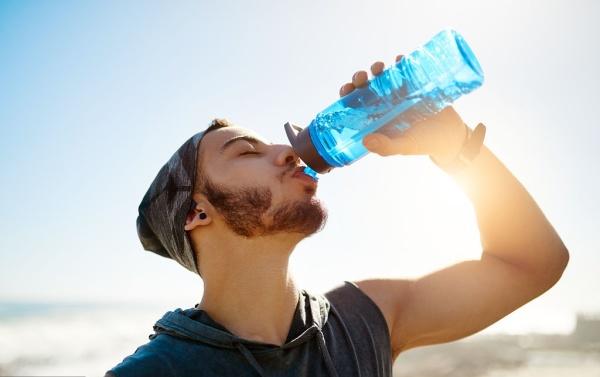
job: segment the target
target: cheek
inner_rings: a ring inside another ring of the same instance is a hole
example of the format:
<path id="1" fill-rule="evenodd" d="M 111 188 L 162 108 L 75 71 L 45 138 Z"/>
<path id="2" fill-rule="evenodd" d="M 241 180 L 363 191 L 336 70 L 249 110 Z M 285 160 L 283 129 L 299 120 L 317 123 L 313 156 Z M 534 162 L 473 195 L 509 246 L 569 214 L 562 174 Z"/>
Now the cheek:
<path id="1" fill-rule="evenodd" d="M 254 162 L 246 161 L 240 161 L 240 164 L 233 164 L 226 169 L 224 168 L 219 172 L 217 167 L 214 171 L 216 182 L 233 189 L 240 189 L 244 187 L 250 187 L 270 190 L 272 195 L 273 202 L 280 202 L 288 196 L 290 190 L 292 190 L 290 177 L 281 177 L 281 172 L 274 172 L 273 167 L 258 161 Z"/>
<path id="2" fill-rule="evenodd" d="M 211 172 L 214 181 L 228 186 L 240 188 L 244 186 L 255 187 L 261 186 L 265 184 L 265 172 L 257 167 L 250 164 L 236 163 L 235 162 L 227 166 L 214 166 Z"/>
<path id="3" fill-rule="evenodd" d="M 284 177 L 282 181 L 279 176 L 273 176 L 269 177 L 265 177 L 265 179 L 258 181 L 257 186 L 270 190 L 272 197 L 272 201 L 275 203 L 280 203 L 288 199 L 290 193 L 291 187 L 289 187 L 289 180 Z"/>
<path id="4" fill-rule="evenodd" d="M 286 193 L 285 192 L 285 188 L 283 187 L 282 186 L 280 182 L 277 182 L 277 183 L 270 186 L 269 187 L 271 190 L 273 202 L 280 203 L 284 198 Z"/>

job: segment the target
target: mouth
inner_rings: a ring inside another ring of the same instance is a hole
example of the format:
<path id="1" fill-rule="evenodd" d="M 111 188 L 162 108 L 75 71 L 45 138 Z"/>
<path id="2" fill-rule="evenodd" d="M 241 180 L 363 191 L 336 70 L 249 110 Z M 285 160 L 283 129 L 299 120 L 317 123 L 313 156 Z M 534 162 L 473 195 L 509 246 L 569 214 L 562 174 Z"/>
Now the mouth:
<path id="1" fill-rule="evenodd" d="M 304 171 L 305 166 L 300 166 L 292 170 L 291 177 L 294 178 L 301 180 L 304 182 L 309 183 L 314 186 L 317 186 L 317 182 L 311 177 L 305 174 Z"/>

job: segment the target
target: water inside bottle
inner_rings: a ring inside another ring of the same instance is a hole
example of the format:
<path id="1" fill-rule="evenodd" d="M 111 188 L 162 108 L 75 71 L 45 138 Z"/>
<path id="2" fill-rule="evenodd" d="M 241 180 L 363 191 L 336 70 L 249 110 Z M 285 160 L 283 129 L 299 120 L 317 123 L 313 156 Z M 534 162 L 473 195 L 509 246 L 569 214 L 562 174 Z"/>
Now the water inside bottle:
<path id="1" fill-rule="evenodd" d="M 425 118 L 424 114 L 429 114 L 431 109 L 436 104 L 416 94 L 405 97 L 401 100 L 384 100 L 375 93 L 366 94 L 374 98 L 367 98 L 373 105 L 360 108 L 354 108 L 349 106 L 342 101 L 338 101 L 336 105 L 317 115 L 311 124 L 311 137 L 318 151 L 331 166 L 340 167 L 351 163 L 363 157 L 369 152 L 362 144 L 362 139 L 367 135 L 377 130 L 389 137 L 397 137 L 413 123 Z"/>
<path id="2" fill-rule="evenodd" d="M 312 143 L 326 163 L 332 167 L 341 167 L 351 164 L 368 154 L 368 150 L 363 146 L 362 141 L 365 136 L 374 132 L 382 133 L 391 138 L 400 136 L 413 124 L 423 120 L 440 111 L 461 96 L 480 86 L 483 80 L 483 72 L 471 50 L 461 36 L 452 30 L 439 33 L 422 48 L 415 51 L 370 81 L 367 86 L 356 89 L 318 114 L 308 127 Z M 305 173 L 316 179 L 316 171 L 306 167 Z"/>

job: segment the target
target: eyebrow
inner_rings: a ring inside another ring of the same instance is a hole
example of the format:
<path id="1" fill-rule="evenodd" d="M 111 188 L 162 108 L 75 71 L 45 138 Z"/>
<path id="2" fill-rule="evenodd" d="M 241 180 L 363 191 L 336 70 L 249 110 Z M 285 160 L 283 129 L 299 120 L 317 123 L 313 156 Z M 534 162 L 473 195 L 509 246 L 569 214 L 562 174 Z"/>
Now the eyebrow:
<path id="1" fill-rule="evenodd" d="M 226 149 L 234 143 L 241 140 L 244 140 L 254 145 L 261 143 L 263 143 L 264 142 L 252 136 L 246 135 L 239 135 L 241 136 L 236 136 L 230 139 L 224 143 L 220 149 L 220 154 L 224 153 Z"/>

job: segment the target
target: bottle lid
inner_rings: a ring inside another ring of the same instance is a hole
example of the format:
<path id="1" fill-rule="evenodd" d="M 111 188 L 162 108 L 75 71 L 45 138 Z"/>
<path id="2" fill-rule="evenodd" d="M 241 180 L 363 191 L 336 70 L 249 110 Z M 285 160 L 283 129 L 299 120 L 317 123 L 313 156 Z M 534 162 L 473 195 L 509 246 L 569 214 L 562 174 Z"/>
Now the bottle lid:
<path id="1" fill-rule="evenodd" d="M 284 126 L 288 139 L 296 154 L 313 170 L 321 174 L 329 172 L 333 167 L 326 162 L 318 152 L 313 143 L 310 136 L 309 129 L 307 128 L 302 128 L 296 125 L 292 125 L 288 121 Z"/>

